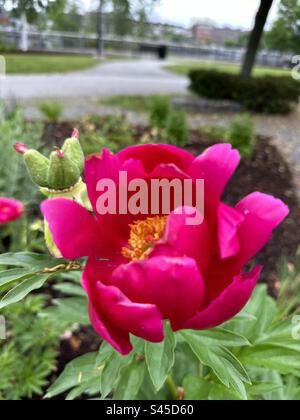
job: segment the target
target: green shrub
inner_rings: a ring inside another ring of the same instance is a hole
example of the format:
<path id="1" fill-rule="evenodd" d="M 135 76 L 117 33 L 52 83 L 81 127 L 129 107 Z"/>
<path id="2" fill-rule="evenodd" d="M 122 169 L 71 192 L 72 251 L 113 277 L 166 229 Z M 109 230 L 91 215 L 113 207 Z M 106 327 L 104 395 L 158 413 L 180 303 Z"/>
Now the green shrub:
<path id="1" fill-rule="evenodd" d="M 59 335 L 61 332 L 57 326 L 57 321 L 51 320 L 41 319 L 38 315 L 46 304 L 46 297 L 40 295 L 29 297 L 25 300 L 6 309 L 2 312 L 6 319 L 6 326 L 9 333 L 8 339 L 4 341 L 0 341 L 0 400 L 19 400 L 23 398 L 31 398 L 36 395 L 42 395 L 44 387 L 49 383 L 47 379 L 55 367 L 55 363 L 59 344 Z"/>
<path id="2" fill-rule="evenodd" d="M 14 53 L 18 53 L 18 51 L 19 51 L 17 47 L 11 44 L 7 44 L 0 40 L 0 53 L 5 54 Z"/>
<path id="3" fill-rule="evenodd" d="M 198 130 L 200 134 L 201 135 L 206 137 L 211 140 L 218 141 L 218 142 L 223 141 L 226 135 L 226 128 L 221 126 L 215 125 L 201 125 Z"/>
<path id="4" fill-rule="evenodd" d="M 187 116 L 185 112 L 180 110 L 172 110 L 169 114 L 166 125 L 165 131 L 165 135 L 166 141 L 170 144 L 172 144 L 183 147 L 185 146 L 188 140 L 189 135 L 189 131 L 187 119 Z"/>
<path id="5" fill-rule="evenodd" d="M 52 123 L 57 123 L 61 120 L 63 112 L 63 108 L 61 104 L 57 102 L 46 102 L 41 104 L 40 104 L 38 108 L 40 112 L 46 119 L 47 120 Z"/>
<path id="6" fill-rule="evenodd" d="M 102 137 L 102 133 L 98 131 L 91 133 L 83 133 L 80 138 L 80 142 L 85 156 L 89 156 L 90 155 L 99 153 L 103 148 L 107 148 L 111 151 L 113 152 L 117 152 L 118 148 L 115 143 L 109 141 Z"/>
<path id="7" fill-rule="evenodd" d="M 152 101 L 150 109 L 150 115 L 149 122 L 151 127 L 156 128 L 162 129 L 166 127 L 167 122 L 170 111 L 171 106 L 169 98 L 162 96 L 157 96 L 152 99 Z"/>
<path id="8" fill-rule="evenodd" d="M 255 124 L 253 118 L 248 114 L 242 114 L 236 116 L 231 122 L 231 123 L 225 137 L 225 140 L 230 143 L 234 148 L 238 149 L 241 155 L 246 158 L 251 158 L 255 145 Z"/>
<path id="9" fill-rule="evenodd" d="M 191 82 L 190 89 L 198 95 L 211 99 L 230 100 L 240 103 L 245 109 L 256 112 L 273 114 L 282 113 L 282 114 L 290 112 L 293 106 L 298 103 L 300 94 L 300 83 L 289 77 L 275 77 L 271 76 L 255 77 L 248 79 L 244 79 L 237 75 L 228 73 L 209 70 L 196 70 L 189 73 Z"/>
<path id="10" fill-rule="evenodd" d="M 42 133 L 42 124 L 25 123 L 21 109 L 16 109 L 10 116 L 6 116 L 3 107 L 0 111 L 1 152 L 0 155 L 0 195 L 4 196 L 13 197 L 22 201 L 28 204 L 32 202 L 36 196 L 36 189 L 32 183 L 29 176 L 24 172 L 24 165 L 18 154 L 14 151 L 13 146 L 17 141 L 25 143 L 28 147 L 38 149 Z"/>
<path id="11" fill-rule="evenodd" d="M 96 153 L 98 153 L 104 148 L 109 148 L 111 151 L 116 152 L 124 148 L 133 144 L 133 132 L 132 128 L 128 123 L 125 118 L 117 116 L 98 117 L 92 115 L 82 120 L 80 130 L 82 134 L 80 140 L 85 156 Z"/>

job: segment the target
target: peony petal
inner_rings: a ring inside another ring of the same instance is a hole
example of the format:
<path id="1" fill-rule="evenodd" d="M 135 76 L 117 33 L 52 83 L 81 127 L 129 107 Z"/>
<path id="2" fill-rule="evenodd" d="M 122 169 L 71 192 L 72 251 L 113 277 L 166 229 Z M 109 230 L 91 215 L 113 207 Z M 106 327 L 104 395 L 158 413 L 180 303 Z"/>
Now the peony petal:
<path id="1" fill-rule="evenodd" d="M 121 329 L 113 325 L 105 325 L 100 319 L 97 313 L 91 304 L 89 306 L 89 316 L 92 324 L 94 328 L 97 333 L 102 339 L 106 341 L 116 350 L 123 355 L 126 355 L 130 353 L 132 349 L 132 346 L 130 340 L 130 336 L 128 332 L 125 332 Z"/>
<path id="2" fill-rule="evenodd" d="M 115 348 L 123 354 L 127 354 L 131 349 L 129 335 L 130 333 L 136 336 L 152 342 L 161 342 L 164 337 L 162 317 L 156 306 L 152 304 L 143 304 L 132 302 L 122 293 L 120 289 L 114 286 L 109 286 L 104 284 L 101 279 L 103 274 L 99 269 L 100 266 L 97 261 L 90 259 L 84 271 L 83 280 L 84 285 L 89 297 L 90 303 L 90 316 L 95 329 L 102 338 L 106 340 Z"/>
<path id="3" fill-rule="evenodd" d="M 218 228 L 219 242 L 221 258 L 223 259 L 231 257 L 239 252 L 240 248 L 240 244 L 238 234 L 238 229 L 241 224 L 244 220 L 244 216 L 239 212 L 222 203 L 221 203 L 218 209 Z"/>
<path id="4" fill-rule="evenodd" d="M 280 200 L 268 195 L 256 192 L 246 197 L 236 206 L 236 210 L 240 212 L 245 218 L 239 229 L 239 236 L 241 249 L 237 257 L 239 266 L 242 267 L 245 263 L 259 252 L 267 243 L 271 239 L 273 231 L 287 216 L 290 213 L 288 207 Z"/>
<path id="5" fill-rule="evenodd" d="M 61 252 L 64 258 L 69 259 L 74 259 L 86 256 L 99 255 L 102 251 L 97 233 L 97 226 L 96 221 L 92 215 L 83 207 L 71 200 L 62 198 L 50 199 L 43 202 L 41 206 L 42 211 L 47 221 L 55 243 Z"/>
<path id="6" fill-rule="evenodd" d="M 232 283 L 223 291 L 221 295 L 209 304 L 210 305 L 201 311 L 194 317 L 184 324 L 184 328 L 200 330 L 210 329 L 220 325 L 229 320 L 239 313 L 244 308 L 251 296 L 259 278 L 262 268 L 261 266 L 257 266 L 249 273 L 244 276 L 240 275 L 236 277 Z"/>
<path id="7" fill-rule="evenodd" d="M 157 306 L 165 319 L 170 319 L 173 329 L 176 330 L 200 308 L 202 304 L 204 296 L 204 284 L 196 262 L 190 258 L 177 258 L 157 257 L 144 261 L 140 261 L 125 265 L 120 266 L 113 274 L 113 283 L 122 290 L 125 295 L 135 302 L 146 303 L 151 303 Z"/>
<path id="8" fill-rule="evenodd" d="M 129 159 L 135 159 L 140 161 L 143 165 L 145 169 L 149 174 L 154 171 L 156 167 L 162 164 L 173 164 L 177 166 L 181 171 L 186 172 L 194 160 L 194 156 L 193 155 L 178 147 L 164 144 L 148 144 L 146 145 L 140 145 L 129 147 L 123 150 L 116 155 L 119 159 L 123 162 Z"/>
<path id="9" fill-rule="evenodd" d="M 236 169 L 240 161 L 240 157 L 238 151 L 233 149 L 230 144 L 218 144 L 209 148 L 201 155 L 195 159 L 190 168 L 189 173 L 194 179 L 204 179 L 206 195 L 206 201 L 211 205 L 217 206 L 226 185 Z"/>
<path id="10" fill-rule="evenodd" d="M 97 200 L 99 196 L 99 192 L 97 192 L 97 186 L 99 181 L 105 179 L 109 179 L 113 181 L 118 185 L 119 175 L 120 170 L 121 172 L 121 166 L 119 161 L 108 149 L 103 149 L 102 154 L 97 156 L 93 156 L 86 160 L 85 167 L 85 180 L 87 185 L 88 193 L 95 214 L 97 215 Z"/>
<path id="11" fill-rule="evenodd" d="M 204 275 L 206 272 L 210 263 L 211 255 L 211 241 L 209 229 L 204 219 L 202 224 L 188 225 L 188 218 L 192 217 L 201 219 L 201 214 L 194 209 L 186 207 L 185 208 L 177 209 L 176 213 L 173 212 L 168 218 L 168 220 L 165 234 L 163 239 L 158 242 L 151 255 L 156 256 L 161 253 L 163 249 L 167 256 L 177 255 L 178 256 L 186 256 L 196 260 L 200 268 L 201 273 Z"/>

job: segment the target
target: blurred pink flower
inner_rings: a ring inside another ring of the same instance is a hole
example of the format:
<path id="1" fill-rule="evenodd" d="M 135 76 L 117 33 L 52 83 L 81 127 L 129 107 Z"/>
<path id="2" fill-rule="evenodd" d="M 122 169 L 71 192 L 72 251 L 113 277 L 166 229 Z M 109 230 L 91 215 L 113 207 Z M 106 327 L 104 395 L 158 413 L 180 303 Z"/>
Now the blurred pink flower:
<path id="1" fill-rule="evenodd" d="M 0 197 L 0 224 L 6 224 L 15 220 L 19 218 L 23 215 L 24 209 L 24 207 L 22 203 L 14 199 L 2 197 Z"/>
<path id="2" fill-rule="evenodd" d="M 95 217 L 77 203 L 66 199 L 47 200 L 42 205 L 42 210 L 48 222 L 56 244 L 65 258 L 74 259 L 85 256 L 89 257 L 83 276 L 83 284 L 88 294 L 90 318 L 97 333 L 123 355 L 131 352 L 130 333 L 155 343 L 163 340 L 163 320 L 168 318 L 174 331 L 182 329 L 209 329 L 224 323 L 240 312 L 248 301 L 259 278 L 262 267 L 258 266 L 248 273 L 244 273 L 243 268 L 265 245 L 271 238 L 273 231 L 289 213 L 287 206 L 276 198 L 256 192 L 246 197 L 233 208 L 220 201 L 224 189 L 239 163 L 240 159 L 238 152 L 226 144 L 219 144 L 212 147 L 196 158 L 184 150 L 169 145 L 145 145 L 128 148 L 115 155 L 104 149 L 101 156 L 94 156 L 86 162 L 85 177 L 91 202 L 94 209 Z M 159 216 L 139 218 L 129 215 L 113 215 L 99 216 L 96 211 L 99 194 L 96 187 L 99 180 L 108 178 L 118 182 L 119 171 L 126 171 L 131 179 L 139 178 L 149 181 L 153 179 L 205 179 L 205 218 L 203 224 L 196 226 L 187 226 L 186 213 L 178 214 L 173 211 L 168 217 Z"/>

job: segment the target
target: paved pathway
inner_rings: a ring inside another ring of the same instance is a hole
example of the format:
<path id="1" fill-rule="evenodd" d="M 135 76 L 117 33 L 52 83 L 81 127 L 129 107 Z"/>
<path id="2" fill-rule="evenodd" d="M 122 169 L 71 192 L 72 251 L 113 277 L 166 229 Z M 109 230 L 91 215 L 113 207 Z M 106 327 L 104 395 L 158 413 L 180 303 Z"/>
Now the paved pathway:
<path id="1" fill-rule="evenodd" d="M 166 94 L 180 94 L 185 93 L 188 85 L 187 78 L 168 73 L 162 68 L 164 63 L 154 60 L 141 60 L 131 61 L 121 60 L 100 65 L 88 70 L 65 74 L 39 75 L 9 75 L 2 81 L 1 92 L 1 96 L 5 99 L 29 99 L 46 97 L 50 98 L 91 97 L 96 97 L 112 96 L 118 94 L 153 94 L 157 93 Z"/>
<path id="2" fill-rule="evenodd" d="M 38 117 L 38 113 L 32 103 L 37 100 L 41 100 L 45 98 L 58 99 L 64 102 L 65 118 L 70 119 L 77 119 L 88 113 L 99 114 L 117 113 L 116 109 L 101 106 L 99 100 L 103 97 L 118 95 L 135 94 L 145 95 L 158 93 L 163 94 L 181 95 L 187 92 L 188 82 L 187 78 L 168 73 L 163 68 L 164 63 L 153 60 L 141 60 L 137 61 L 117 61 L 100 65 L 85 71 L 60 75 L 7 76 L 1 87 L 1 94 L 4 99 L 21 102 L 29 118 Z M 272 137 L 274 143 L 286 157 L 289 162 L 293 171 L 300 198 L 300 107 L 291 116 L 257 116 L 256 120 L 258 133 Z M 227 126 L 233 116 L 233 113 L 224 113 L 201 112 L 189 119 L 193 128 L 203 124 L 216 124 Z M 142 123 L 148 120 L 141 114 L 127 112 L 127 116 L 133 123 Z M 120 109 L 119 113 L 124 113 Z"/>

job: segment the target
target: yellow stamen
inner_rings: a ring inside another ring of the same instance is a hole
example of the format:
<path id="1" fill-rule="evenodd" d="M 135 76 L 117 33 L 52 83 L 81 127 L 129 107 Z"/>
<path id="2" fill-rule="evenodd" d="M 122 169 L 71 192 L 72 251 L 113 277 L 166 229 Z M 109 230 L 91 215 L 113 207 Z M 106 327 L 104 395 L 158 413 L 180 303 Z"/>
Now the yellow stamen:
<path id="1" fill-rule="evenodd" d="M 144 220 L 134 222 L 134 224 L 130 225 L 131 229 L 129 241 L 129 247 L 123 247 L 122 253 L 124 257 L 134 261 L 139 260 L 146 260 L 153 247 L 155 242 L 159 240 L 162 236 L 165 230 L 167 219 L 167 217 L 156 216 L 152 218 L 148 218 Z"/>

